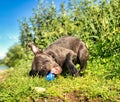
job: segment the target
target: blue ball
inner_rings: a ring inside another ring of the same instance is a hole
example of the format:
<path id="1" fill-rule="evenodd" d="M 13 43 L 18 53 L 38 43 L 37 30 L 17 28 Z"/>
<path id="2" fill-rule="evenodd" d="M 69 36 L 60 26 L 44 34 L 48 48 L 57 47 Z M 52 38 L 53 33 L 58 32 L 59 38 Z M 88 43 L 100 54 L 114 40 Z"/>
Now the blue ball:
<path id="1" fill-rule="evenodd" d="M 54 74 L 49 72 L 46 77 L 46 81 L 47 80 L 49 81 L 54 80 L 55 76 Z"/>

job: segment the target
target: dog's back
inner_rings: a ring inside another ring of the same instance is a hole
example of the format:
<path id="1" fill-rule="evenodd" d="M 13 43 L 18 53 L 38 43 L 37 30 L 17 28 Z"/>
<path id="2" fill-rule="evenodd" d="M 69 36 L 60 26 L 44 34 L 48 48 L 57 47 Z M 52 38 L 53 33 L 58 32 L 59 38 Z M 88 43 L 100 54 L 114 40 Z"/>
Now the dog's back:
<path id="1" fill-rule="evenodd" d="M 84 43 L 77 38 L 76 37 L 68 36 L 63 36 L 65 37 L 61 37 L 61 38 L 57 40 L 49 46 L 46 48 L 49 49 L 53 48 L 57 46 L 57 47 L 61 47 L 72 50 L 73 51 L 76 53 L 78 52 L 79 48 L 80 45 L 82 45 L 80 44 L 85 45 Z"/>
<path id="2" fill-rule="evenodd" d="M 57 48 L 62 47 L 66 49 L 72 50 L 77 56 L 77 64 L 78 62 L 81 66 L 81 68 L 80 72 L 85 70 L 87 63 L 87 62 L 89 55 L 87 47 L 84 42 L 79 39 L 79 38 L 71 36 L 65 36 L 63 37 L 62 37 L 57 40 L 48 47 L 47 48 L 46 50 L 53 49 L 57 47 Z"/>

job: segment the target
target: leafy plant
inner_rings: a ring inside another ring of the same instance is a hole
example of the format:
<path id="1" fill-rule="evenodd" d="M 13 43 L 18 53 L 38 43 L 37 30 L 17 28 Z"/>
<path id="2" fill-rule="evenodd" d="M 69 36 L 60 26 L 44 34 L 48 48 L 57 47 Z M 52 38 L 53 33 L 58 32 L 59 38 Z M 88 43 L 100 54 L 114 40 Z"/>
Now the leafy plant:
<path id="1" fill-rule="evenodd" d="M 20 45 L 16 45 L 12 47 L 9 49 L 9 51 L 3 61 L 4 63 L 5 64 L 10 67 L 15 66 L 16 66 L 21 63 L 18 63 L 23 59 L 25 58 L 25 55 L 23 47 Z"/>

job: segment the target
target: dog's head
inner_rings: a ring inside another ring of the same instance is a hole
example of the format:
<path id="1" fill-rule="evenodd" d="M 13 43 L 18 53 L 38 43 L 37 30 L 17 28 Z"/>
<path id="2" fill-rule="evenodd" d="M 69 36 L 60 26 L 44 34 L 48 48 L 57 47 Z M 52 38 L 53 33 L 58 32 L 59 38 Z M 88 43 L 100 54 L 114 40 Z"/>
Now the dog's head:
<path id="1" fill-rule="evenodd" d="M 38 74 L 40 76 L 44 76 L 49 72 L 56 74 L 56 75 L 61 73 L 62 71 L 61 67 L 56 63 L 52 57 L 52 56 L 49 55 L 43 52 L 42 51 L 42 50 L 37 47 L 34 43 L 29 43 L 28 45 L 31 49 L 34 54 L 34 59 L 32 64 L 32 68 L 29 73 L 30 76 L 34 76 Z"/>

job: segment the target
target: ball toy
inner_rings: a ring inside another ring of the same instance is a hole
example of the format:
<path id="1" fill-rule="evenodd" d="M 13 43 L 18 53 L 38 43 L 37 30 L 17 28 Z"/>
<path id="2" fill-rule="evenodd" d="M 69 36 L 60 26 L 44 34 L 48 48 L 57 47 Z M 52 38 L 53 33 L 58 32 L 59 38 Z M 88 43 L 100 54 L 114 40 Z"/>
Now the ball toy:
<path id="1" fill-rule="evenodd" d="M 46 77 L 46 81 L 47 80 L 49 81 L 54 80 L 55 76 L 54 74 L 49 72 Z"/>

